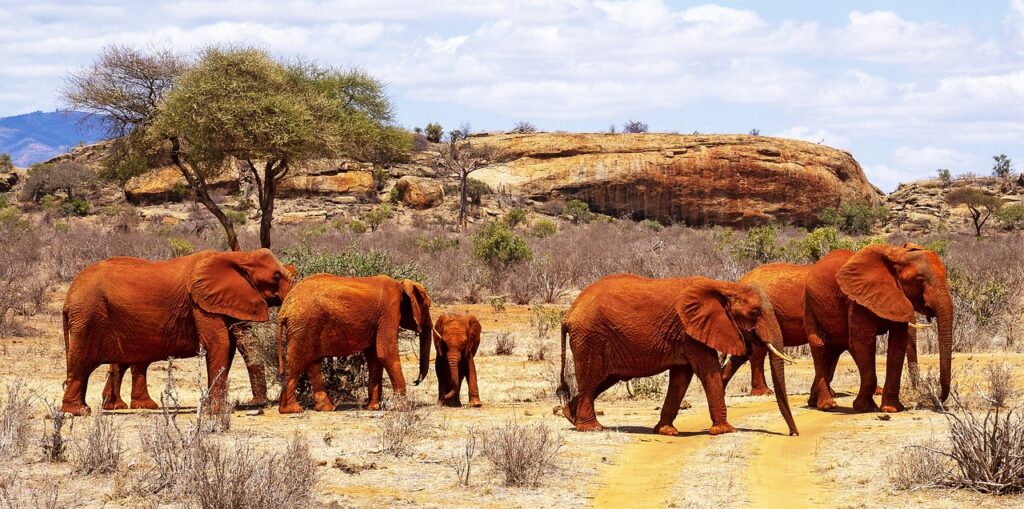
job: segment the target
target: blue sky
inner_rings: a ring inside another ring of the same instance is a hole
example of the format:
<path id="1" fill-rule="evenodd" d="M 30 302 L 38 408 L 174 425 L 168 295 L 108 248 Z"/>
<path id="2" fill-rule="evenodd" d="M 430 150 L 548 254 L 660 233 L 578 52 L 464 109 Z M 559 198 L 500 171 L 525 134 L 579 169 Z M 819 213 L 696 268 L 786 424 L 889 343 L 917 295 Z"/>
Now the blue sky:
<path id="1" fill-rule="evenodd" d="M 657 131 L 744 132 L 757 128 L 763 134 L 819 141 L 851 151 L 876 185 L 890 192 L 900 182 L 935 174 L 936 168 L 987 174 L 994 154 L 1006 153 L 1024 170 L 1024 0 L 979 2 L 763 1 L 717 2 L 546 0 L 405 1 L 367 0 L 251 2 L 242 0 L 142 2 L 95 0 L 69 2 L 0 0 L 0 116 L 57 108 L 64 75 L 89 63 L 106 43 L 169 46 L 185 54 L 215 41 L 256 44 L 284 57 L 302 55 L 324 64 L 363 67 L 387 81 L 402 124 L 410 127 L 436 121 L 450 128 L 467 121 L 477 130 L 503 130 L 524 119 L 545 130 L 601 131 L 630 119 L 644 120 Z"/>

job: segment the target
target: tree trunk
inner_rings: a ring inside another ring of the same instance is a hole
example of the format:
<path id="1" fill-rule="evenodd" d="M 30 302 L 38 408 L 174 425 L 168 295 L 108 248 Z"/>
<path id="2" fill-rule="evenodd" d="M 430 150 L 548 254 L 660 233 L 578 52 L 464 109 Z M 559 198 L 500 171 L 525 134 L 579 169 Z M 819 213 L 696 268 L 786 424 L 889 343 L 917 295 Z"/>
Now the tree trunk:
<path id="1" fill-rule="evenodd" d="M 468 199 L 467 188 L 468 172 L 460 172 L 460 198 L 459 221 L 460 228 L 464 230 L 467 225 L 467 205 Z"/>
<path id="2" fill-rule="evenodd" d="M 265 199 L 261 205 L 260 241 L 262 248 L 271 248 L 271 233 L 275 199 L 277 190 L 277 178 L 269 174 L 265 182 L 266 189 L 265 192 Z"/>
<path id="3" fill-rule="evenodd" d="M 173 162 L 194 192 L 196 199 L 206 207 L 220 223 L 224 229 L 228 246 L 233 251 L 241 251 L 240 245 L 234 227 L 233 221 L 222 211 L 209 194 L 207 184 L 201 172 L 190 163 L 183 160 L 180 150 L 180 141 L 176 138 L 170 138 L 172 147 L 170 156 Z"/>

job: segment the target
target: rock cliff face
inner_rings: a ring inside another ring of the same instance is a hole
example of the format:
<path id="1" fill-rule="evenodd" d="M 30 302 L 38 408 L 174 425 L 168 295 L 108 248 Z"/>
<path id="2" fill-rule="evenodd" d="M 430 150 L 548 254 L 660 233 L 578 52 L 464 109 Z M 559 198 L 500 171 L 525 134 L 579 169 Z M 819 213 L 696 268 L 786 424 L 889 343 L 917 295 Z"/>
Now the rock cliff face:
<path id="1" fill-rule="evenodd" d="M 962 187 L 971 187 L 980 189 L 991 195 L 999 197 L 1004 205 L 1024 205 L 1024 176 L 1020 179 L 1003 179 L 992 177 L 974 177 L 972 178 L 958 178 L 946 183 L 938 179 L 921 180 L 902 184 L 886 198 L 885 204 L 891 213 L 884 229 L 889 232 L 902 232 L 920 234 L 932 232 L 963 232 L 972 231 L 970 214 L 966 206 L 951 207 L 946 201 L 946 195 L 949 191 Z M 1006 225 L 999 225 L 997 219 L 993 217 L 986 224 L 989 229 Z"/>
<path id="2" fill-rule="evenodd" d="M 576 197 L 588 203 L 594 211 L 616 216 L 684 223 L 696 226 L 716 224 L 746 227 L 776 220 L 812 226 L 823 208 L 854 199 L 880 205 L 882 194 L 868 182 L 861 168 L 849 153 L 806 142 L 760 136 L 726 135 L 618 134 L 508 134 L 474 137 L 473 142 L 495 146 L 497 162 L 476 172 L 473 177 L 499 188 L 540 201 Z"/>

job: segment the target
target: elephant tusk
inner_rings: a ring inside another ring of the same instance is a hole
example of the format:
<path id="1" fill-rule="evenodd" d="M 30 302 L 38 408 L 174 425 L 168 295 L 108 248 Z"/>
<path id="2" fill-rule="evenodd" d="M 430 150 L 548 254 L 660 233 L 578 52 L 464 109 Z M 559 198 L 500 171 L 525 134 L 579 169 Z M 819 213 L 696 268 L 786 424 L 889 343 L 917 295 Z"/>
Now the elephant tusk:
<path id="1" fill-rule="evenodd" d="M 443 338 L 443 336 L 438 332 L 434 326 L 431 326 L 431 328 L 434 334 L 439 338 Z"/>
<path id="2" fill-rule="evenodd" d="M 923 329 L 927 328 L 932 327 L 935 325 L 930 323 L 919 324 L 921 323 L 912 322 L 908 322 L 907 325 L 913 328 L 918 329 Z"/>
<path id="3" fill-rule="evenodd" d="M 784 360 L 790 363 L 796 363 L 796 360 L 781 352 L 769 343 L 767 346 L 770 351 Z"/>

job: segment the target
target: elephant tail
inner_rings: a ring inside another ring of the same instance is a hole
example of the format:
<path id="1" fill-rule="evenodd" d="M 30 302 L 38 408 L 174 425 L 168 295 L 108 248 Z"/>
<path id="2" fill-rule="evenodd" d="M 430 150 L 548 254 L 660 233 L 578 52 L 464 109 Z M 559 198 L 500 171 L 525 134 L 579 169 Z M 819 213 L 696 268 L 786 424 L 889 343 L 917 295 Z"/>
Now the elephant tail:
<path id="1" fill-rule="evenodd" d="M 563 405 L 568 404 L 571 395 L 569 394 L 570 390 L 566 380 L 566 347 L 568 331 L 568 326 L 564 321 L 561 325 L 561 359 L 560 380 L 560 384 L 556 391 L 556 394 L 560 399 Z"/>

